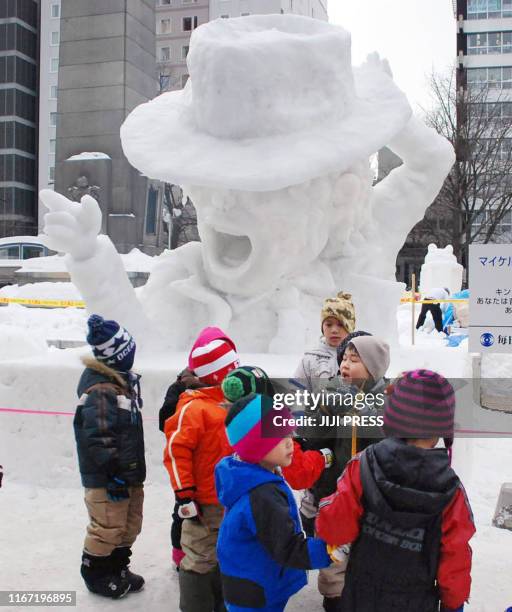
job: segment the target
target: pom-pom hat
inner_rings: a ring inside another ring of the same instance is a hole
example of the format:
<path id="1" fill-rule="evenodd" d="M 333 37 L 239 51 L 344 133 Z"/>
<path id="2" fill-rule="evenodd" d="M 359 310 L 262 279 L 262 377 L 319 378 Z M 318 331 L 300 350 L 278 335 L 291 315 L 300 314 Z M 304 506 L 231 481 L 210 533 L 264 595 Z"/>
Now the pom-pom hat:
<path id="1" fill-rule="evenodd" d="M 87 342 L 91 345 L 95 358 L 116 369 L 122 371 L 128 371 L 132 368 L 134 360 L 136 348 L 135 342 L 130 333 L 115 321 L 111 320 L 106 320 L 100 315 L 92 314 L 87 321 L 88 329 Z"/>
<path id="2" fill-rule="evenodd" d="M 233 402 L 254 393 L 270 396 L 274 395 L 274 389 L 268 376 L 261 368 L 250 366 L 242 366 L 231 371 L 224 379 L 221 386 L 226 400 Z"/>

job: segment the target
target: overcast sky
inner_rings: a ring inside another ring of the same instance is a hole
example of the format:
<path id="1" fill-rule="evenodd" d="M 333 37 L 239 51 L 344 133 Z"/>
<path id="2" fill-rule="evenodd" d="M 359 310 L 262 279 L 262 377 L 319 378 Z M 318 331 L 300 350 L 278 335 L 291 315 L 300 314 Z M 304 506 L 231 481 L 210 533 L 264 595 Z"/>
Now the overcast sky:
<path id="1" fill-rule="evenodd" d="M 369 52 L 378 51 L 381 56 L 388 58 L 396 82 L 414 105 L 428 106 L 429 102 L 427 76 L 433 69 L 444 72 L 456 57 L 456 24 L 452 7 L 452 0 L 328 0 L 330 21 L 346 28 L 352 35 L 352 57 L 354 65 L 361 64 Z"/>

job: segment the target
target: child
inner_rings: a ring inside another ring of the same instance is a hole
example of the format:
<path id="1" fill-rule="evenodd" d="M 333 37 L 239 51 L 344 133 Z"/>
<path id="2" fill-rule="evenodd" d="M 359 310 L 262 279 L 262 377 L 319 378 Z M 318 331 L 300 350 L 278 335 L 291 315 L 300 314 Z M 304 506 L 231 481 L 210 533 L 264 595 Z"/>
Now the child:
<path id="1" fill-rule="evenodd" d="M 316 528 L 320 536 L 337 545 L 353 542 L 339 612 L 410 610 L 425 612 L 443 611 L 461 611 L 470 593 L 471 550 L 468 543 L 475 531 L 470 507 L 460 480 L 452 469 L 446 448 L 435 448 L 440 437 L 444 437 L 446 447 L 451 447 L 454 430 L 455 395 L 450 383 L 439 374 L 426 370 L 415 370 L 404 374 L 395 384 L 385 409 L 384 426 L 387 438 L 369 447 L 350 462 L 338 484 L 337 492 L 321 502 Z"/>
<path id="2" fill-rule="evenodd" d="M 143 484 L 146 474 L 139 377 L 131 371 L 136 349 L 132 336 L 115 321 L 104 320 L 101 316 L 91 315 L 88 320 L 89 331 L 87 339 L 93 350 L 94 358 L 83 358 L 85 369 L 78 384 L 79 401 L 74 420 L 74 428 L 80 470 L 90 522 L 87 529 L 82 558 L 81 574 L 90 592 L 116 599 L 129 592 L 141 591 L 145 580 L 128 569 L 131 547 L 142 528 Z"/>
<path id="3" fill-rule="evenodd" d="M 175 414 L 179 398 L 182 393 L 189 389 L 198 389 L 209 385 L 204 383 L 196 376 L 192 370 L 192 363 L 191 356 L 193 351 L 200 346 L 204 346 L 210 342 L 217 340 L 223 340 L 230 344 L 236 353 L 236 347 L 232 340 L 219 328 L 215 327 L 207 327 L 201 331 L 190 352 L 188 360 L 188 367 L 183 370 L 178 376 L 175 382 L 170 385 L 168 389 L 162 406 L 159 412 L 159 429 L 164 433 L 165 421 Z M 170 534 L 172 551 L 172 559 L 178 571 L 184 555 L 181 545 L 181 535 L 183 519 L 178 515 L 179 505 L 176 501 L 173 511 Z"/>
<path id="4" fill-rule="evenodd" d="M 384 376 L 390 364 L 389 345 L 378 338 L 362 332 L 354 332 L 342 353 L 340 365 L 341 385 L 338 379 L 334 379 L 335 385 L 332 390 L 342 395 L 361 393 L 371 393 L 375 398 L 379 394 L 383 394 L 386 384 Z M 301 503 L 301 517 L 306 533 L 311 536 L 314 532 L 314 520 L 317 514 L 320 499 L 336 491 L 336 484 L 352 454 L 376 440 L 371 438 L 356 438 L 357 430 L 352 432 L 353 438 L 340 436 L 338 427 L 322 428 L 322 437 L 315 441 L 315 448 L 326 447 L 333 452 L 333 467 L 324 471 L 315 483 L 306 493 Z M 324 596 L 323 605 L 325 612 L 337 611 L 343 586 L 345 565 L 341 563 L 320 572 L 318 578 L 318 587 L 320 594 Z M 284 477 L 291 483 L 295 484 L 294 465 L 283 470 Z M 321 410 L 329 415 L 336 414 L 336 408 L 326 407 Z M 365 413 L 363 408 L 359 413 Z"/>
<path id="5" fill-rule="evenodd" d="M 347 335 L 355 330 L 355 311 L 350 294 L 341 292 L 334 298 L 326 298 L 321 313 L 321 328 L 322 336 L 318 347 L 305 353 L 294 375 L 298 379 L 311 391 L 315 378 L 330 378 L 337 374 L 337 348 Z"/>
<path id="6" fill-rule="evenodd" d="M 262 395 L 252 394 L 233 403 L 226 419 L 226 430 L 228 438 L 237 455 L 225 458 L 217 465 L 215 472 L 217 491 L 221 502 L 226 508 L 226 514 L 221 526 L 217 548 L 225 600 L 229 612 L 283 612 L 289 598 L 307 583 L 305 569 L 327 567 L 331 562 L 325 543 L 316 538 L 306 538 L 302 531 L 297 507 L 292 493 L 278 469 L 291 464 L 294 446 L 290 437 L 266 437 L 267 429 L 275 415 L 292 416 L 286 411 L 275 411 L 271 399 Z M 284 427 L 279 430 L 281 436 L 290 431 Z"/>
<path id="7" fill-rule="evenodd" d="M 217 533 L 223 516 L 223 509 L 218 500 L 215 488 L 214 469 L 218 461 L 232 452 L 225 435 L 224 422 L 227 413 L 223 406 L 224 396 L 220 386 L 225 376 L 240 364 L 232 341 L 224 336 L 212 340 L 207 328 L 200 335 L 190 355 L 189 366 L 200 381 L 208 386 L 198 389 L 185 391 L 180 395 L 175 414 L 165 421 L 164 431 L 167 441 L 164 453 L 164 463 L 168 471 L 178 507 L 177 515 L 183 520 L 181 539 L 181 546 L 185 556 L 181 559 L 179 576 L 180 596 L 180 609 L 184 612 L 208 612 L 224 610 L 216 552 Z M 203 335 L 208 336 L 205 343 Z"/>

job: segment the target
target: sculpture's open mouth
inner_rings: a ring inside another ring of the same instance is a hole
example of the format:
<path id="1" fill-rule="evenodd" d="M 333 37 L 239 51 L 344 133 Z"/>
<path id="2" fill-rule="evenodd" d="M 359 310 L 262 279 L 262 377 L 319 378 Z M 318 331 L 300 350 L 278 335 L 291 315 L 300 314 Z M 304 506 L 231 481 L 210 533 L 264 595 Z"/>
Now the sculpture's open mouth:
<path id="1" fill-rule="evenodd" d="M 220 230 L 210 226 L 207 231 L 210 244 L 213 248 L 210 252 L 210 257 L 214 256 L 212 262 L 216 266 L 242 272 L 248 265 L 253 249 L 249 236 L 236 234 Z"/>

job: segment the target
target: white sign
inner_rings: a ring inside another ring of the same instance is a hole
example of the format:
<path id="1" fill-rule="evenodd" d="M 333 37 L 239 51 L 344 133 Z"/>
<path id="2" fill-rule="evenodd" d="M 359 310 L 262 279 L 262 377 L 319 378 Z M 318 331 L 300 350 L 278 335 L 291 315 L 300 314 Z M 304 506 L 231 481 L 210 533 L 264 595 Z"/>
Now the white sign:
<path id="1" fill-rule="evenodd" d="M 470 292 L 469 323 L 469 351 L 483 353 L 501 352 L 503 353 L 512 352 L 512 244 L 489 244 L 483 245 L 478 244 L 469 246 L 469 288 Z"/>

